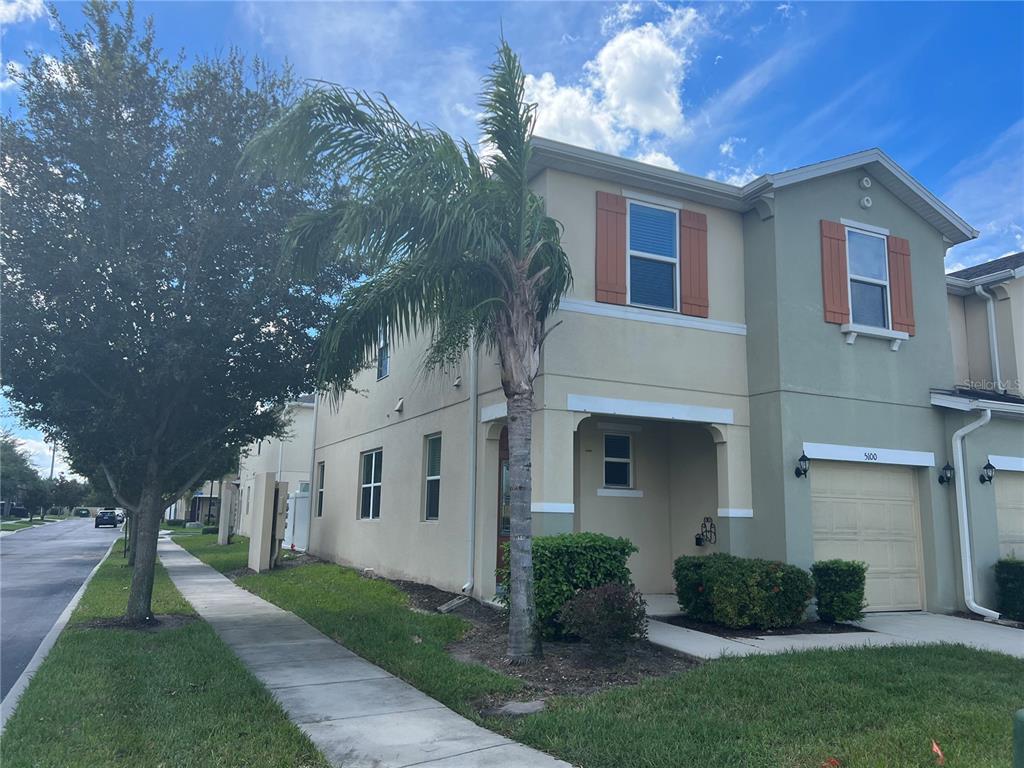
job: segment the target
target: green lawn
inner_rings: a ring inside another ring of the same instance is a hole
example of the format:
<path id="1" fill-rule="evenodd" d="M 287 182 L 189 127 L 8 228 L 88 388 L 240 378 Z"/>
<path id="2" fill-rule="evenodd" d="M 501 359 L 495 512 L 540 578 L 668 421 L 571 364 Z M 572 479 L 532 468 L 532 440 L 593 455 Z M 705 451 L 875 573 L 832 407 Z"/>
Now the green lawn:
<path id="1" fill-rule="evenodd" d="M 3 518 L 0 522 L 0 530 L 8 531 L 11 530 L 19 530 L 23 528 L 41 525 L 51 522 L 55 522 L 52 518 L 49 520 L 41 520 L 35 517 L 32 521 L 22 518 Z"/>
<path id="2" fill-rule="evenodd" d="M 252 677 L 204 621 L 155 632 L 88 628 L 82 622 L 119 615 L 125 608 L 130 571 L 115 554 L 100 568 L 66 629 L 29 686 L 8 723 L 0 747 L 0 763 L 6 768 L 136 768 L 140 766 L 186 766 L 190 768 L 327 768 L 328 764 L 306 737 L 287 718 L 260 683 Z M 160 567 L 154 589 L 155 613 L 193 613 Z"/>
<path id="3" fill-rule="evenodd" d="M 173 541 L 220 572 L 224 573 L 246 567 L 248 563 L 248 537 L 236 535 L 232 536 L 232 543 L 225 546 L 217 546 L 217 534 L 182 534 L 175 532 L 171 537 Z"/>
<path id="4" fill-rule="evenodd" d="M 1012 713 L 1024 705 L 1024 660 L 952 646 L 814 652 L 718 660 L 684 673 L 593 696 L 552 699 L 546 712 L 516 720 L 487 720 L 486 725 L 585 768 L 700 766 L 704 768 L 817 768 L 834 757 L 842 768 L 910 768 L 936 765 L 930 742 L 935 739 L 946 754 L 948 768 L 1005 768 L 1010 753 Z M 442 649 L 462 634 L 466 624 L 456 617 L 422 614 L 408 610 L 406 596 L 386 581 L 362 579 L 352 570 L 329 564 L 316 564 L 239 578 L 239 585 L 295 613 L 359 654 L 399 676 L 458 711 L 478 719 L 471 702 L 489 693 L 514 693 L 521 685 L 507 676 L 450 658 Z"/>

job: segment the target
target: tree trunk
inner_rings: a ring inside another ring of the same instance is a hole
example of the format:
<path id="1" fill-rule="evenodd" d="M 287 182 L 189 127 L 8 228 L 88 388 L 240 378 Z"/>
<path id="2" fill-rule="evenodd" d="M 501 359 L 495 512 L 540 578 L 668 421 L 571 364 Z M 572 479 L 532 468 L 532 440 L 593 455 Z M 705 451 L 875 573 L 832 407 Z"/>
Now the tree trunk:
<path id="1" fill-rule="evenodd" d="M 510 485 L 510 563 L 508 660 L 514 664 L 522 663 L 540 654 L 540 645 L 535 633 L 535 611 L 532 557 L 532 518 L 531 514 L 532 482 L 531 452 L 532 438 L 533 391 L 531 385 L 526 391 L 515 394 L 508 399 L 508 430 Z"/>
<path id="2" fill-rule="evenodd" d="M 162 509 L 159 494 L 147 488 L 142 494 L 136 512 L 133 526 L 134 544 L 132 548 L 134 559 L 126 616 L 127 623 L 137 625 L 148 622 L 152 615 L 151 604 L 158 536 Z"/>
<path id="3" fill-rule="evenodd" d="M 139 515 L 137 511 L 132 513 L 129 519 L 128 565 L 134 567 L 136 560 L 136 555 L 138 540 L 138 521 Z"/>

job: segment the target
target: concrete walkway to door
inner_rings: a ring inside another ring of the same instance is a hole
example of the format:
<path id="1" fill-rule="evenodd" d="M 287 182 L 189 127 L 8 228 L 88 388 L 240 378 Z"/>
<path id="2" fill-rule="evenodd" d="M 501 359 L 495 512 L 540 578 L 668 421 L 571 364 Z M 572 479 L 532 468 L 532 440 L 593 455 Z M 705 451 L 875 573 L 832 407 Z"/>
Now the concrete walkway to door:
<path id="1" fill-rule="evenodd" d="M 266 686 L 295 723 L 307 734 L 333 765 L 346 768 L 401 768 L 421 765 L 427 768 L 569 768 L 568 764 L 479 727 L 403 681 L 364 660 L 292 614 L 244 590 L 166 538 L 160 538 L 159 557 L 177 588 L 249 669 Z"/>

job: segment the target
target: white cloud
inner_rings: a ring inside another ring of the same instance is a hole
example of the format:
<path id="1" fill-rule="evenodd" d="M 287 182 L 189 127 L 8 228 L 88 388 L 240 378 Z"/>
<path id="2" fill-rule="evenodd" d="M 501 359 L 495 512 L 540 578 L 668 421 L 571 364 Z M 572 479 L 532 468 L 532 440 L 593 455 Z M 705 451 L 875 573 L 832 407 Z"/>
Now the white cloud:
<path id="1" fill-rule="evenodd" d="M 34 21 L 47 13 L 43 0 L 0 0 L 0 25 L 11 25 L 26 21 Z"/>
<path id="2" fill-rule="evenodd" d="M 46 442 L 41 438 L 17 436 L 17 438 L 32 464 L 37 470 L 42 478 L 47 479 L 50 475 L 52 444 Z M 83 479 L 74 473 L 69 464 L 68 459 L 62 448 L 58 447 L 54 461 L 54 478 L 63 474 L 70 479 Z"/>
<path id="3" fill-rule="evenodd" d="M 607 14 L 601 19 L 601 33 L 607 36 L 614 33 L 628 24 L 640 14 L 642 7 L 639 2 L 631 2 L 627 1 L 617 5 Z"/>
<path id="4" fill-rule="evenodd" d="M 719 145 L 719 153 L 725 157 L 733 158 L 735 154 L 736 145 L 745 143 L 746 139 L 741 137 L 730 136 Z"/>
<path id="5" fill-rule="evenodd" d="M 949 174 L 951 181 L 942 198 L 971 225 L 980 230 L 979 239 L 950 248 L 948 260 L 961 266 L 968 266 L 1024 250 L 1024 118 L 1012 125 L 996 138 L 986 150 L 958 164 Z"/>
<path id="6" fill-rule="evenodd" d="M 784 18 L 789 18 L 793 10 L 793 5 L 787 1 L 776 6 L 775 10 Z"/>
<path id="7" fill-rule="evenodd" d="M 726 167 L 708 172 L 707 178 L 736 186 L 743 186 L 761 175 L 751 164 L 743 168 L 734 166 Z"/>
<path id="8" fill-rule="evenodd" d="M 650 150 L 640 154 L 636 158 L 638 161 L 678 171 L 679 167 L 675 161 L 668 155 L 660 151 L 654 150 Z"/>
<path id="9" fill-rule="evenodd" d="M 24 71 L 24 67 L 19 63 L 15 61 L 10 61 L 4 69 L 0 70 L 0 93 L 1 93 L 17 86 L 17 82 L 12 77 Z"/>
<path id="10" fill-rule="evenodd" d="M 617 126 L 613 115 L 601 105 L 591 89 L 583 87 L 558 85 L 553 74 L 545 73 L 539 77 L 527 75 L 525 81 L 526 99 L 538 105 L 535 131 L 537 135 L 607 152 L 619 153 L 631 143 L 628 134 Z"/>

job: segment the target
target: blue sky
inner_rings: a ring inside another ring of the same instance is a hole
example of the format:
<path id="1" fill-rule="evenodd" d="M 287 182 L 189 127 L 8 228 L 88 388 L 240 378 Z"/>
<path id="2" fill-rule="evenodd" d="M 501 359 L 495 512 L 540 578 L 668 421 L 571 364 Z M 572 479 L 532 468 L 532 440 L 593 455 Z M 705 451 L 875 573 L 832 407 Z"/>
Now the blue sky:
<path id="1" fill-rule="evenodd" d="M 538 134 L 741 184 L 764 172 L 778 171 L 878 145 L 983 233 L 979 240 L 950 249 L 948 270 L 1024 249 L 1024 3 L 802 3 L 773 1 L 765 3 L 473 3 L 139 2 L 137 11 L 154 18 L 158 42 L 168 53 L 217 54 L 232 46 L 273 63 L 291 62 L 298 75 L 386 93 L 409 115 L 475 140 L 476 95 L 501 30 L 522 57 L 530 97 L 539 103 Z M 26 49 L 55 53 L 57 40 L 43 13 L 41 0 L 0 0 L 4 62 L 24 62 Z M 17 88 L 4 79 L 0 84 L 3 110 L 16 109 Z M 62 16 L 72 28 L 82 21 L 78 4 L 57 3 Z"/>

